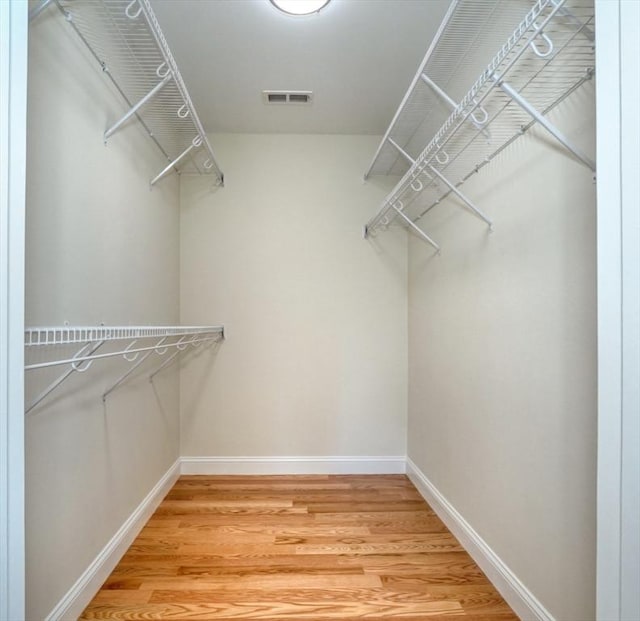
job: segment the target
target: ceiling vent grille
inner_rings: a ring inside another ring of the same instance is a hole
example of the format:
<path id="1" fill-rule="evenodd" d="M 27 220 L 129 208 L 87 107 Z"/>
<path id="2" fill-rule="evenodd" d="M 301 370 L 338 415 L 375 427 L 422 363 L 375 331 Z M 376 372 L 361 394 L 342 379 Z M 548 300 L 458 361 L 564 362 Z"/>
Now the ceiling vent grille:
<path id="1" fill-rule="evenodd" d="M 312 103 L 312 91 L 262 91 L 263 101 L 266 104 L 298 104 L 307 105 Z"/>

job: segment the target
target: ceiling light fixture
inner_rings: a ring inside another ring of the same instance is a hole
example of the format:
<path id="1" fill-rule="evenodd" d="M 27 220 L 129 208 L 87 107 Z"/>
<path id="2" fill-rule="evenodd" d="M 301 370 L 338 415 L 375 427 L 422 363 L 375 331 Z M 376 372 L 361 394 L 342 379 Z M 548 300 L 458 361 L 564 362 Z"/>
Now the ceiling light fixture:
<path id="1" fill-rule="evenodd" d="M 305 15 L 320 11 L 324 7 L 328 4 L 330 0 L 270 0 L 280 11 L 292 15 Z"/>

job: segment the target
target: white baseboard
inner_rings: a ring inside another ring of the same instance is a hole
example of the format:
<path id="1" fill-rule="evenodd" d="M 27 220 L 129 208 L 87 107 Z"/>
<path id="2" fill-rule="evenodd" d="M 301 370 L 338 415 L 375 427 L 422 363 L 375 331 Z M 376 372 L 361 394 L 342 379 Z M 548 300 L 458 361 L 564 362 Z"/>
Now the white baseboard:
<path id="1" fill-rule="evenodd" d="M 555 621 L 554 618 L 471 526 L 412 461 L 407 457 L 407 474 L 420 493 L 482 570 L 522 621 Z"/>
<path id="2" fill-rule="evenodd" d="M 402 456 L 328 456 L 310 457 L 290 456 L 268 457 L 199 457 L 190 456 L 181 458 L 181 474 L 221 475 L 225 474 L 236 475 L 310 474 L 404 474 L 406 470 L 406 458 Z"/>
<path id="3" fill-rule="evenodd" d="M 75 620 L 89 603 L 104 582 L 113 570 L 142 528 L 179 477 L 180 471 L 180 460 L 177 460 L 154 487 L 129 517 L 67 593 L 44 620 L 49 621 Z"/>

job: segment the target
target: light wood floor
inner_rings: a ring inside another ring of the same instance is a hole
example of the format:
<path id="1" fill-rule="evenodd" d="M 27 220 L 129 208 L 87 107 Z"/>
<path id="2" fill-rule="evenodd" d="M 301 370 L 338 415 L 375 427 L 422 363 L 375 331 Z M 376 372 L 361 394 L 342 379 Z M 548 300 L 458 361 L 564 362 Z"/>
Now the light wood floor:
<path id="1" fill-rule="evenodd" d="M 182 476 L 85 611 L 80 619 L 132 619 L 305 620 L 390 619 L 444 621 L 463 616 L 465 621 L 501 621 L 518 619 L 405 476 L 226 476 L 222 477 Z"/>

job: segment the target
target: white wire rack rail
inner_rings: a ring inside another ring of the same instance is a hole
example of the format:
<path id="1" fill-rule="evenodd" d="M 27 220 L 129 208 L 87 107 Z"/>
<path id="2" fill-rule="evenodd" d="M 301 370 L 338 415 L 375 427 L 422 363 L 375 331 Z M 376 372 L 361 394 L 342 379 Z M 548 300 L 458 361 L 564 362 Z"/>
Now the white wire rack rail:
<path id="1" fill-rule="evenodd" d="M 43 0 L 30 11 L 30 19 L 34 19 L 50 4 L 56 5 L 96 59 L 128 106 L 128 110 L 103 133 L 105 142 L 135 116 L 166 158 L 168 164 L 149 181 L 153 185 L 172 172 L 215 175 L 218 184 L 223 186 L 224 176 L 219 166 L 175 61 L 148 0 Z"/>
<path id="2" fill-rule="evenodd" d="M 593 77 L 595 69 L 594 39 L 594 10 L 592 0 L 537 0 L 515 27 L 493 58 L 463 96 L 460 86 L 499 32 L 503 32 L 513 21 L 514 7 L 523 8 L 520 0 L 456 0 L 452 5 L 385 136 L 366 175 L 385 173 L 405 174 L 386 198 L 377 214 L 365 226 L 365 235 L 384 228 L 397 218 L 438 251 L 440 246 L 415 223 L 452 192 L 475 215 L 491 227 L 493 222 L 459 189 L 466 180 L 486 165 L 499 153 L 536 123 L 544 127 L 577 159 L 595 172 L 595 163 L 556 128 L 545 115 L 567 96 Z M 421 142 L 427 146 L 416 156 L 417 145 Z"/>
<path id="3" fill-rule="evenodd" d="M 45 347 L 67 350 L 64 346 L 81 346 L 71 355 L 58 356 L 46 361 L 25 364 L 25 371 L 32 371 L 49 367 L 64 366 L 69 367 L 35 398 L 26 408 L 27 413 L 75 372 L 82 373 L 88 370 L 95 360 L 121 356 L 124 360 L 134 364 L 103 393 L 103 399 L 130 376 L 138 367 L 154 353 L 160 356 L 171 353 L 150 375 L 149 380 L 174 361 L 183 352 L 217 343 L 224 339 L 224 326 L 59 326 L 57 327 L 33 327 L 25 330 L 25 348 L 29 349 Z M 109 342 L 116 342 L 117 346 L 114 350 L 98 354 L 99 349 Z"/>

